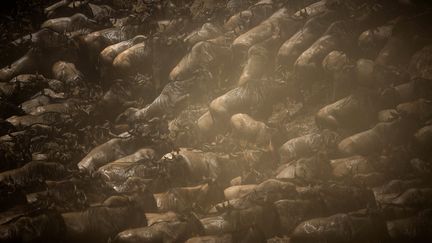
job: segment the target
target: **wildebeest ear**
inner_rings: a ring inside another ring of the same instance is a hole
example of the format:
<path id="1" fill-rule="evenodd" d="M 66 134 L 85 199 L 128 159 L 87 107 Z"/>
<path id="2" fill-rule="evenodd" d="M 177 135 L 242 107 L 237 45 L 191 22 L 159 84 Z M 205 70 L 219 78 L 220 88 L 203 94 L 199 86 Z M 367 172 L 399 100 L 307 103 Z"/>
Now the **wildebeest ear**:
<path id="1" fill-rule="evenodd" d="M 216 178 L 207 178 L 205 182 L 206 183 L 207 183 L 209 188 L 216 188 L 221 187 L 220 183 L 219 182 Z"/>

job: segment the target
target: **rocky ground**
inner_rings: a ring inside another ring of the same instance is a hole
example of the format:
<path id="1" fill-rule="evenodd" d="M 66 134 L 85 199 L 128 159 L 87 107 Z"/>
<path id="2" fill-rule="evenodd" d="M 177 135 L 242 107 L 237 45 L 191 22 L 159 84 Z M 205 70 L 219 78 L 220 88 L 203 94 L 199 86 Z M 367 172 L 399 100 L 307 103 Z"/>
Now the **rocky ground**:
<path id="1" fill-rule="evenodd" d="M 431 242 L 432 210 L 432 26 L 432 5 L 427 1 L 405 0 L 224 0 L 134 0 L 41 1 L 17 1 L 1 11 L 0 129 L 0 242 L 371 242 Z"/>

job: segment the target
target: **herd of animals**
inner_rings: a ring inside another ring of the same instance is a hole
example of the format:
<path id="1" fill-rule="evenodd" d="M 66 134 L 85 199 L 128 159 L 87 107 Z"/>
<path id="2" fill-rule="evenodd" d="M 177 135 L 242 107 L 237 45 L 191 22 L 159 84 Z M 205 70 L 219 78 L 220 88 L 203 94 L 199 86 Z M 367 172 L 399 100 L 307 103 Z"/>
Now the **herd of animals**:
<path id="1" fill-rule="evenodd" d="M 181 0 L 153 1 L 88 0 L 82 1 L 62 0 L 48 3 L 44 10 L 45 19 L 37 30 L 3 44 L 0 79 L 0 242 L 189 242 L 432 242 L 432 86 L 432 6 L 428 1 L 400 0 Z"/>

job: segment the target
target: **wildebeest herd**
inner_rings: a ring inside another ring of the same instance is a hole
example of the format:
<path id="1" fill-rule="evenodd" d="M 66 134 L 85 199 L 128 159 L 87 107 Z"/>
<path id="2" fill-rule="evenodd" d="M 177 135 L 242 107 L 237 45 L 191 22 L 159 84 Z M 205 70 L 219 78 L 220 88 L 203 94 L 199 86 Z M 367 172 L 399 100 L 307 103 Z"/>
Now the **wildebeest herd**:
<path id="1" fill-rule="evenodd" d="M 47 1 L 39 29 L 2 40 L 0 82 L 0 242 L 189 242 L 432 242 L 432 25 L 432 6 L 428 1 L 406 0 L 89 0 L 80 1 L 62 0 L 58 2 Z"/>

